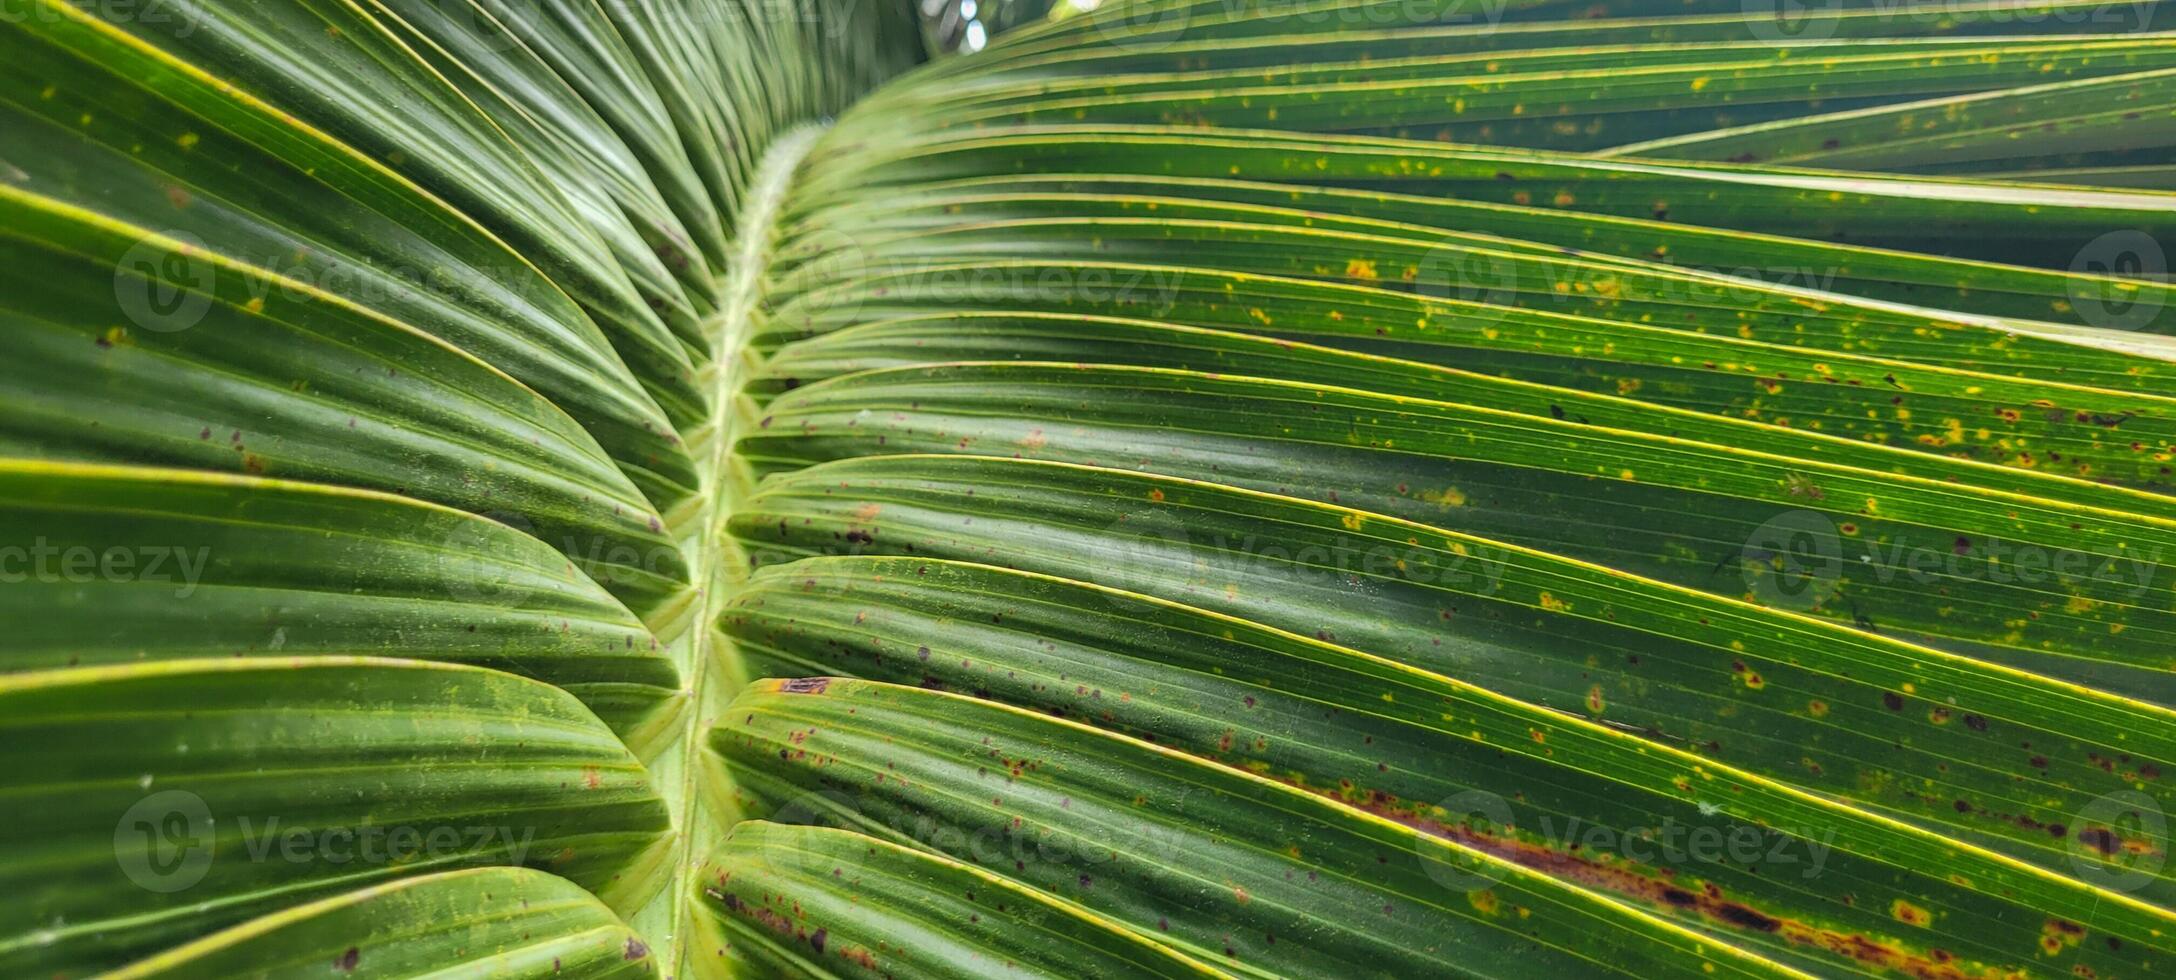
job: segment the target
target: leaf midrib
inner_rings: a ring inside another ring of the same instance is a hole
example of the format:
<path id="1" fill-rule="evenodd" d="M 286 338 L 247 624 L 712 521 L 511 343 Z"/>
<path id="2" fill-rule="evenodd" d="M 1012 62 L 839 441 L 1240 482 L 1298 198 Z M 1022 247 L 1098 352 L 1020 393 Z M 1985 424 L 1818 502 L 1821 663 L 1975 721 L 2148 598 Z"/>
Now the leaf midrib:
<path id="1" fill-rule="evenodd" d="M 662 949 L 667 975 L 685 975 L 694 911 L 688 877 L 700 863 L 697 841 L 707 837 L 716 814 L 705 811 L 703 743 L 716 707 L 730 698 L 732 678 L 721 679 L 713 661 L 730 655 L 711 626 L 724 605 L 725 593 L 747 575 L 744 558 L 725 532 L 738 487 L 731 454 L 741 415 L 736 409 L 744 384 L 758 372 L 746 370 L 777 226 L 793 177 L 826 128 L 823 124 L 805 124 L 779 135 L 761 157 L 733 226 L 737 229 L 715 325 L 709 365 L 711 413 L 702 430 L 708 449 L 698 460 L 704 485 L 703 504 L 693 523 L 693 538 L 687 550 L 698 594 L 693 617 L 681 627 L 689 632 L 686 687 L 690 701 L 674 751 L 660 756 L 657 777 L 673 791 L 667 799 L 676 833 L 669 858 L 665 900 L 669 935 L 652 947 Z"/>

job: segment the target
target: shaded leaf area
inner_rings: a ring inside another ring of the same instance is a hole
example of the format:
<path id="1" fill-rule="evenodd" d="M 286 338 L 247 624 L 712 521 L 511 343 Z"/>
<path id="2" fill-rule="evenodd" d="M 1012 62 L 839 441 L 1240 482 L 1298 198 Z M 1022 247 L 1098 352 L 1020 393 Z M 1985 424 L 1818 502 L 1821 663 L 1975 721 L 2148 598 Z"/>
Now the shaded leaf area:
<path id="1" fill-rule="evenodd" d="M 676 670 L 639 620 L 550 548 L 497 522 L 385 495 L 261 479 L 186 472 L 24 461 L 0 463 L 8 508 L 0 516 L 7 540 L 25 542 L 10 558 L 9 585 L 0 595 L 12 625 L 0 669 L 15 671 L 199 657 L 299 657 L 346 654 L 416 657 L 519 673 L 565 689 L 624 732 L 635 733 L 673 714 L 680 685 Z"/>
<path id="2" fill-rule="evenodd" d="M 737 824 L 702 868 L 704 911 L 712 925 L 753 968 L 782 975 L 940 977 L 961 973 L 1168 977 L 1222 977 L 1230 974 L 1123 929 L 1074 902 L 930 853 L 824 825 L 780 824 L 757 820 Z M 834 814 L 802 805 L 786 815 L 802 819 L 829 820 Z"/>
<path id="3" fill-rule="evenodd" d="M 2071 184 L 2154 189 L 2165 191 L 2176 190 L 2176 169 L 2159 163 L 2133 166 L 2068 167 L 2016 170 L 1987 173 L 1983 176 L 2026 182 Z"/>
<path id="4" fill-rule="evenodd" d="M 1285 67 L 1317 60 L 1333 63 L 1476 52 L 1534 53 L 1610 45 L 1768 42 L 1771 46 L 1888 38 L 1918 39 L 2122 33 L 2168 27 L 2169 7 L 2159 0 L 2113 9 L 2081 0 L 1972 1 L 1937 5 L 1846 0 L 1816 10 L 1748 9 L 1734 0 L 1687 0 L 1662 11 L 1642 0 L 1523 0 L 1486 4 L 1463 0 L 1328 3 L 1252 8 L 1197 0 L 1106 11 L 1102 18 L 1048 25 L 1038 37 L 1014 37 L 991 50 L 982 64 L 931 69 L 958 76 L 1030 76 L 1042 66 L 1092 63 L 1113 75 L 1247 67 Z M 1111 45 L 1082 44 L 1083 36 L 1109 36 Z"/>
<path id="5" fill-rule="evenodd" d="M 213 934 L 109 975 L 134 980 L 197 978 L 208 980 L 314 974 L 393 978 L 440 976 L 453 969 L 484 970 L 496 975 L 549 974 L 577 978 L 639 978 L 659 975 L 646 944 L 591 895 L 565 879 L 529 869 L 498 867 L 454 871 L 410 878 L 309 903 Z"/>
<path id="6" fill-rule="evenodd" d="M 1758 145 L 1771 163 L 1840 169 L 1951 173 L 1972 173 L 2062 167 L 2110 167 L 2157 162 L 2167 156 L 2170 116 L 2176 107 L 2167 70 L 2147 70 L 2104 77 L 2046 83 L 1774 122 L 1613 148 L 1612 155 L 1741 161 Z"/>
<path id="7" fill-rule="evenodd" d="M 197 63 L 59 2 L 48 0 L 35 16 L 11 20 L 6 109 L 9 129 L 24 136 L 8 158 L 8 184 L 287 278 L 319 286 L 465 349 L 547 396 L 587 427 L 661 507 L 693 492 L 697 476 L 666 415 L 620 358 L 603 331 L 555 282 L 491 228 L 335 135 L 266 104 L 236 78 L 252 68 L 247 44 Z M 152 26 L 193 34 L 201 11 L 191 10 Z M 467 133 L 473 145 L 495 137 L 499 154 L 514 152 L 497 131 Z M 164 319 L 148 327 L 121 319 L 113 325 L 137 333 L 169 325 Z M 197 285 L 212 277 L 200 267 L 183 267 Z M 408 62 L 421 85 L 425 66 Z M 309 35 L 329 42 L 321 27 Z"/>
<path id="8" fill-rule="evenodd" d="M 966 305 L 981 313 L 1143 318 L 1339 347 L 1519 380 L 1722 414 L 1969 459 L 2155 488 L 2168 486 L 2172 457 L 2150 422 L 2132 440 L 2119 430 L 2138 416 L 2165 414 L 2158 338 L 2099 351 L 2068 347 L 2053 334 L 1988 336 L 1990 353 L 2004 361 L 2043 362 L 2057 382 L 2039 381 L 2032 366 L 1956 372 L 1925 351 L 1911 360 L 1688 334 L 1641 324 L 1463 306 L 1395 290 L 1163 266 L 1050 259 L 986 264 L 942 265 L 865 281 L 807 301 L 862 309 L 834 322 L 937 316 Z M 1232 305 L 1231 295 L 1247 289 L 1247 305 Z M 2007 405 L 1997 393 L 2033 396 Z"/>
<path id="9" fill-rule="evenodd" d="M 30 276 L 3 299 L 15 355 L 5 362 L 5 448 L 14 456 L 180 467 L 365 488 L 465 509 L 531 531 L 638 608 L 653 609 L 683 590 L 689 572 L 654 507 L 571 419 L 539 394 L 456 347 L 293 280 L 231 264 L 152 230 L 115 225 L 51 200 L 20 197 L 1 189 L 10 219 L 0 258 Z M 113 305 L 149 308 L 157 298 L 170 301 L 177 330 L 129 328 Z M 118 298 L 102 309 L 81 299 L 102 291 Z"/>
<path id="10" fill-rule="evenodd" d="M 1631 144 L 1745 120 L 1756 123 L 1838 103 L 1847 108 L 1921 97 L 2165 69 L 2171 56 L 2157 37 L 2125 34 L 2102 39 L 1985 39 L 1975 43 L 1830 43 L 1805 57 L 1761 43 L 1700 46 L 1586 47 L 1561 53 L 1484 53 L 1263 71 L 1262 67 L 1114 77 L 1095 72 L 1078 82 L 1039 76 L 1013 89 L 984 84 L 934 98 L 927 107 L 962 122 L 1162 123 L 1369 133 L 1452 142 L 1578 150 L 1606 141 Z"/>
<path id="11" fill-rule="evenodd" d="M 772 360 L 762 386 L 768 395 L 860 371 L 998 358 L 1061 363 L 1110 363 L 1323 384 L 1402 398 L 1469 402 L 1521 414 L 1623 430 L 1656 429 L 1664 434 L 1815 459 L 1841 457 L 1899 472 L 1970 471 L 1977 477 L 2079 498 L 2109 498 L 2106 488 L 2083 488 L 2075 481 L 2041 479 L 2037 459 L 2057 456 L 2097 470 L 2103 481 L 2150 489 L 2163 486 L 2171 436 L 2161 436 L 2169 401 L 2147 393 L 2117 393 L 1894 362 L 1856 363 L 1827 354 L 1740 350 L 1756 358 L 1723 375 L 1678 371 L 1643 372 L 1620 361 L 1605 362 L 1622 384 L 1556 385 L 1493 376 L 1470 369 L 1323 346 L 1318 341 L 1127 318 L 1019 311 L 907 315 L 872 321 L 813 342 L 787 346 Z M 1954 459 L 2010 464 L 2011 472 L 1931 461 L 1897 450 L 1934 453 Z M 1791 383 L 1757 375 L 1763 364 L 1787 364 L 1805 372 Z M 1862 391 L 1871 385 L 1887 388 L 1887 407 L 1868 418 Z M 1789 426 L 1760 425 L 1767 412 L 1755 405 L 1771 407 Z M 1977 430 L 1965 431 L 1966 418 L 1984 420 Z"/>
<path id="12" fill-rule="evenodd" d="M 273 111 L 383 165 L 393 175 L 457 209 L 465 221 L 483 226 L 580 308 L 674 424 L 686 425 L 703 417 L 707 400 L 695 383 L 693 365 L 578 206 L 556 190 L 540 171 L 551 159 L 528 152 L 510 137 L 524 133 L 518 122 L 501 125 L 446 77 L 433 73 L 427 55 L 406 45 L 395 25 L 346 0 L 263 0 L 249 3 L 193 5 L 188 18 L 161 25 L 140 17 L 119 22 L 121 29 L 155 57 L 205 65 Z"/>
<path id="13" fill-rule="evenodd" d="M 804 222 L 818 229 L 833 221 L 852 221 L 856 245 L 895 254 L 901 238 L 942 233 L 944 253 L 972 256 L 999 234 L 1025 241 L 1060 224 L 1111 237 L 1113 254 L 1125 254 L 1125 238 L 1143 238 L 1145 217 L 1237 225 L 1221 234 L 1250 233 L 1258 246 L 1311 231 L 1352 248 L 1388 253 L 1424 247 L 1425 262 L 1377 264 L 1372 279 L 1361 265 L 1280 256 L 1257 267 L 1367 285 L 1382 284 L 1440 298 L 1507 304 L 1510 299 L 1567 314 L 1634 302 L 1691 328 L 1739 304 L 1777 305 L 1775 297 L 1718 274 L 1779 286 L 1831 290 L 1958 311 L 2027 318 L 2064 319 L 2079 305 L 2097 297 L 2112 312 L 2128 309 L 2132 296 L 2165 297 L 2165 286 L 2145 281 L 1962 260 L 1775 236 L 1735 233 L 1670 222 L 1667 203 L 1649 214 L 1611 220 L 1556 208 L 1555 200 L 1496 203 L 1377 191 L 1227 178 L 1033 173 L 946 181 L 811 215 Z M 820 238 L 781 249 L 782 271 L 831 244 Z M 1645 272 L 1600 293 L 1612 268 Z M 1587 290 L 1555 287 L 1559 275 L 1588 283 Z M 1662 265 L 1616 263 L 1611 259 L 1662 259 Z M 1640 281 L 1663 288 L 1630 291 Z M 1819 308 L 1798 304 L 1805 316 Z"/>
<path id="14" fill-rule="evenodd" d="M 1560 711 L 1586 713 L 1599 690 L 1609 719 L 1658 740 L 1992 844 L 2054 870 L 2070 869 L 2105 833 L 2072 820 L 2103 795 L 2155 786 L 2171 755 L 2167 710 L 1861 632 L 1636 578 L 1568 559 L 1342 507 L 1114 470 L 998 459 L 898 456 L 831 464 L 771 482 L 735 520 L 761 560 L 846 550 L 970 561 L 1089 581 L 1165 598 L 1395 659 Z M 2165 844 L 2148 832 L 2109 854 L 2165 852 Z"/>
<path id="15" fill-rule="evenodd" d="M 823 138 L 789 203 L 764 288 L 758 418 L 738 452 L 764 479 L 730 523 L 759 570 L 720 619 L 753 675 L 865 678 L 953 695 L 874 687 L 931 721 L 898 721 L 872 704 L 826 711 L 844 681 L 797 680 L 744 696 L 713 737 L 752 813 L 858 831 L 968 862 L 1064 897 L 1227 970 L 1340 975 L 1285 946 L 1221 846 L 1235 839 L 1306 867 L 1337 859 L 1319 843 L 1203 829 L 1162 850 L 1132 846 L 1171 809 L 1143 780 L 1042 749 L 1090 726 L 1134 751 L 1172 753 L 1524 869 L 1775 963 L 1820 975 L 2133 975 L 2167 970 L 2171 891 L 2163 772 L 2170 763 L 2169 542 L 2168 288 L 2151 258 L 2173 212 L 2158 193 L 1753 166 L 1830 120 L 1962 146 L 1978 130 L 2090 130 L 2065 114 L 2151 106 L 2163 44 L 2132 26 L 2083 27 L 2077 7 L 1946 6 L 1938 28 L 1897 11 L 1847 6 L 1822 37 L 1769 38 L 1735 8 L 1578 21 L 1547 4 L 1506 6 L 1501 27 L 1454 20 L 1478 9 L 1343 4 L 1273 11 L 1177 3 L 1128 5 L 1007 35 L 984 59 L 940 61 L 875 94 Z M 1498 907 L 1493 877 L 1442 876 L 1376 910 L 1451 918 Z M 1564 152 L 1636 143 L 1701 145 L 1709 130 L 1733 148 L 1696 163 Z M 1036 750 L 968 723 L 961 699 L 1010 706 L 1000 730 L 1042 733 Z M 1170 877 L 1246 891 L 1236 909 L 1166 897 Z M 1055 796 L 1065 820 L 1087 822 L 1100 875 L 1039 808 Z M 2041 159 L 2018 147 L 1981 171 L 2127 162 Z M 764 906 L 801 945 L 817 918 L 792 916 L 785 893 Z M 1429 950 L 1399 941 L 1369 966 Z M 2153 157 L 2146 127 L 2125 148 Z"/>
<path id="16" fill-rule="evenodd" d="M 47 975 L 111 967 L 244 919 L 396 878 L 479 865 L 528 864 L 625 901 L 643 885 L 620 874 L 662 842 L 668 815 L 633 755 L 570 695 L 545 685 L 495 672 L 406 661 L 324 657 L 282 661 L 192 660 L 21 674 L 0 679 L 6 794 L 19 807 L 6 832 L 11 857 L 4 867 L 10 933 L 0 952 L 11 973 Z"/>
<path id="17" fill-rule="evenodd" d="M 1637 435 L 1568 416 L 1584 406 L 1530 407 L 1526 414 L 1297 382 L 1273 382 L 1175 370 L 1024 362 L 872 371 L 788 394 L 772 404 L 761 436 L 743 440 L 744 452 L 774 467 L 795 468 L 835 457 L 916 452 L 996 453 L 1158 472 L 1350 506 L 1579 558 L 1686 586 L 1806 609 L 1883 632 L 1929 636 L 2046 672 L 2169 703 L 2173 622 L 2151 599 L 2162 571 L 2153 556 L 2176 551 L 2176 513 L 2162 497 L 2114 492 L 2074 481 L 2022 479 L 1907 453 L 1890 453 L 1899 465 L 1854 467 L 1859 448 L 1752 426 L 1700 440 L 1701 416 L 1668 436 Z M 1800 571 L 1770 567 L 1798 536 L 1831 557 Z M 1579 519 L 1537 523 L 1534 515 L 1575 509 Z"/>
<path id="18" fill-rule="evenodd" d="M 832 180 L 811 183 L 829 192 L 869 184 L 913 183 L 1008 174 L 1152 174 L 1191 178 L 1242 178 L 1451 197 L 1499 205 L 1537 206 L 1619 218 L 1662 218 L 1685 224 L 2053 269 L 2070 269 L 2082 250 L 2113 230 L 2130 229 L 2165 238 L 2169 220 L 2163 196 L 2143 192 L 1820 171 L 1761 170 L 1725 164 L 1675 163 L 1298 131 L 1255 130 L 1217 131 L 1175 126 L 1064 124 L 899 134 L 838 159 Z"/>
<path id="19" fill-rule="evenodd" d="M 752 277 L 738 224 L 768 145 L 919 59 L 907 12 L 851 3 L 290 0 L 133 6 L 36 0 L 0 20 L 0 251 L 7 287 L 0 290 L 0 618 L 0 682 L 17 820 L 0 880 L 0 973 L 75 978 L 126 966 L 142 976 L 676 975 L 686 929 L 692 800 L 720 795 L 697 762 L 711 631 L 692 629 L 727 562 L 709 532 L 734 482 L 723 475 L 737 385 L 735 288 Z"/>
<path id="20" fill-rule="evenodd" d="M 1650 745 L 1610 725 L 1609 687 L 1591 688 L 1584 719 L 1511 700 L 1450 678 L 1206 611 L 1080 583 L 938 559 L 839 558 L 774 569 L 758 576 L 729 621 L 743 653 L 778 674 L 851 673 L 994 698 L 1142 738 L 1300 788 L 1573 881 L 1818 970 L 1843 965 L 1928 972 L 1945 963 L 2023 964 L 2040 958 L 2039 932 L 2001 927 L 2068 904 L 2075 914 L 2112 915 L 2084 928 L 2131 930 L 2133 943 L 2156 944 L 2157 918 L 2113 908 L 2107 893 L 2047 875 L 2025 873 L 1983 852 L 1821 800 L 1698 755 Z M 1901 923 L 1893 910 L 1899 901 L 1924 909 L 1970 946 L 1943 948 Z M 2105 971 L 2167 961 L 2167 953 L 2122 944 L 2089 949 L 2090 967 Z M 2101 955 L 2118 948 L 2138 954 L 2127 963 Z"/>
<path id="21" fill-rule="evenodd" d="M 1709 132 L 1912 101 L 1913 95 L 1976 95 L 2074 78 L 2105 78 L 2158 59 L 2157 37 L 2172 26 L 2167 5 L 2150 3 L 2117 9 L 2074 3 L 1838 3 L 1816 9 L 1715 4 L 1642 5 L 1472 2 L 1236 5 L 1181 2 L 1124 5 L 1055 23 L 1029 37 L 1008 37 L 986 65 L 942 67 L 949 86 L 895 89 L 876 98 L 944 105 L 957 120 L 1082 119 L 1367 132 L 1436 141 L 1579 150 L 1671 139 L 1699 140 Z M 2148 131 L 2128 144 L 2140 152 L 2169 146 Z M 1733 159 L 1765 159 L 1766 147 L 1756 143 Z M 1945 120 L 1926 127 L 1969 130 L 1970 120 Z"/>
<path id="22" fill-rule="evenodd" d="M 711 264 L 722 259 L 722 243 L 704 242 L 712 250 L 706 255 L 627 146 L 612 137 L 608 122 L 536 52 L 522 44 L 499 12 L 409 0 L 384 5 L 400 19 L 393 22 L 395 38 L 411 44 L 532 156 L 539 172 L 566 196 L 568 205 L 598 236 L 652 311 L 687 348 L 680 358 L 695 362 L 706 352 L 700 318 L 713 311 L 717 285 Z M 682 196 L 682 206 L 712 239 L 721 226 L 715 214 Z M 683 182 L 690 176 L 684 160 L 660 160 L 666 181 Z"/>
<path id="23" fill-rule="evenodd" d="M 1356 961 L 1385 975 L 1463 970 L 1482 974 L 1554 968 L 1636 976 L 1698 960 L 1714 975 L 1782 975 L 1779 966 L 1472 849 L 1265 780 L 1035 713 L 954 695 L 852 680 L 760 681 L 743 691 L 711 738 L 758 806 L 823 808 L 847 826 L 906 843 L 918 821 L 938 837 L 957 836 L 994 846 L 975 858 L 1042 890 L 1054 892 L 1197 958 L 1240 971 L 1288 976 L 1349 976 Z M 1446 892 L 1437 881 L 1475 874 L 1495 876 L 1491 887 L 1470 893 Z M 843 803 L 825 791 L 852 793 Z"/>

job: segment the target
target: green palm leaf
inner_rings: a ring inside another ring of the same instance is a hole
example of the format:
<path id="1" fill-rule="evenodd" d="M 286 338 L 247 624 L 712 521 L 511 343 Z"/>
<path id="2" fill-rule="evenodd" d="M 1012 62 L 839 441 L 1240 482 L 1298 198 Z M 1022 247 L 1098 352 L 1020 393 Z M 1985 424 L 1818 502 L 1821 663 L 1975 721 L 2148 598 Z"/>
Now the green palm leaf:
<path id="1" fill-rule="evenodd" d="M 2176 330 L 2164 243 L 2172 236 L 2169 5 L 2047 0 L 1908 6 L 1321 0 L 929 4 L 868 0 L 183 0 L 151 7 L 39 0 L 0 21 L 0 550 L 0 796 L 13 804 L 0 877 L 0 973 L 43 977 L 538 976 L 2162 976 L 2176 966 L 2166 770 L 2175 764 Z"/>

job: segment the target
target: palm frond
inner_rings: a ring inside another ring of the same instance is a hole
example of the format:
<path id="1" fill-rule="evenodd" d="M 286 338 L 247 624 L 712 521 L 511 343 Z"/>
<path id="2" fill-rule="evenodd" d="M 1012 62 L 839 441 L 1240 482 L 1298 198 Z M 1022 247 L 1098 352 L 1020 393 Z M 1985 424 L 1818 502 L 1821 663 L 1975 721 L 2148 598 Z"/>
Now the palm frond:
<path id="1" fill-rule="evenodd" d="M 16 803 L 0 874 L 0 973 L 59 977 L 510 976 L 2156 976 L 2176 962 L 2165 770 L 2175 763 L 2176 328 L 2163 243 L 2173 235 L 2170 5 L 2051 0 L 1831 4 L 1139 0 L 980 6 L 860 0 L 182 0 L 152 8 L 41 0 L 0 21 L 0 320 L 0 613 L 0 793 Z"/>

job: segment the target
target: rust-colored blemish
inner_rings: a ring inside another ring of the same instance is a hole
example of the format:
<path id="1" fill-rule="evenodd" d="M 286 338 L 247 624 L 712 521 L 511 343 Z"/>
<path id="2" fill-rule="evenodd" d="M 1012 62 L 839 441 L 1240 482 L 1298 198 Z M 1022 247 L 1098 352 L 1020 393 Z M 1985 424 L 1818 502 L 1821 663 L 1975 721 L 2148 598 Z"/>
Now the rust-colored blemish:
<path id="1" fill-rule="evenodd" d="M 795 678 L 784 681 L 779 688 L 781 692 L 792 694 L 825 694 L 832 680 L 826 677 L 815 677 L 813 678 Z"/>
<path id="2" fill-rule="evenodd" d="M 1673 868 L 1646 873 L 1634 868 L 1595 860 L 1502 834 L 1481 832 L 1462 824 L 1448 824 L 1416 813 L 1381 791 L 1361 789 L 1344 780 L 1338 790 L 1316 789 L 1289 778 L 1278 781 L 1314 792 L 1434 836 L 1450 839 L 1562 880 L 1690 914 L 1730 927 L 1777 936 L 1794 945 L 1816 949 L 1880 969 L 1892 970 L 1922 980 L 1971 980 L 2009 973 L 1992 967 L 1971 970 L 1958 964 L 1954 954 L 1941 950 L 1914 951 L 1855 932 L 1833 929 L 1770 914 L 1733 899 L 1711 882 L 1693 888 L 1676 884 Z M 1924 916 L 1932 917 L 1924 910 L 1899 901 Z"/>
<path id="3" fill-rule="evenodd" d="M 2043 924 L 2039 944 L 2046 955 L 2052 956 L 2060 954 L 2065 947 L 2078 946 L 2086 933 L 2084 927 L 2076 923 L 2057 918 L 2048 918 Z"/>

